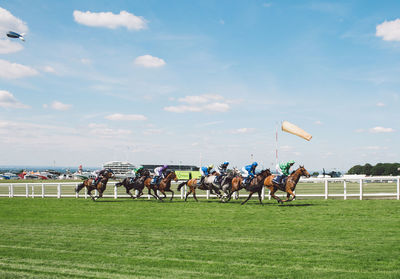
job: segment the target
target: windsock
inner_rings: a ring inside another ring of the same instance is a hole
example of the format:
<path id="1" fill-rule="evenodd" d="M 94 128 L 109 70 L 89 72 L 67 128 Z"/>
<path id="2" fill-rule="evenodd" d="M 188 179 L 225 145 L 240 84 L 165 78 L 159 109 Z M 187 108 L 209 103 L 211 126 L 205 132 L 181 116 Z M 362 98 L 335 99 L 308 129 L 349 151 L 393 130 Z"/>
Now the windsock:
<path id="1" fill-rule="evenodd" d="M 302 129 L 291 123 L 287 121 L 283 121 L 282 124 L 282 131 L 284 131 L 298 136 L 309 141 L 312 137 L 311 135 L 306 132 Z"/>

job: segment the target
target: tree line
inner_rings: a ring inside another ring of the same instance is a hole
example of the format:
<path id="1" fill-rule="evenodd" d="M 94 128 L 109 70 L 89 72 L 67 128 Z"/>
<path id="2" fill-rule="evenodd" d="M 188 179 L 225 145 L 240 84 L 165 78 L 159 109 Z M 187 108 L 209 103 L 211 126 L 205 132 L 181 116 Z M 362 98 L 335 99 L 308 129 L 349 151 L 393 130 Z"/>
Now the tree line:
<path id="1" fill-rule="evenodd" d="M 400 163 L 379 163 L 374 166 L 368 163 L 363 166 L 361 165 L 356 165 L 349 169 L 348 174 L 362 174 L 376 176 L 384 175 L 387 176 L 393 175 L 394 176 L 400 175 Z"/>

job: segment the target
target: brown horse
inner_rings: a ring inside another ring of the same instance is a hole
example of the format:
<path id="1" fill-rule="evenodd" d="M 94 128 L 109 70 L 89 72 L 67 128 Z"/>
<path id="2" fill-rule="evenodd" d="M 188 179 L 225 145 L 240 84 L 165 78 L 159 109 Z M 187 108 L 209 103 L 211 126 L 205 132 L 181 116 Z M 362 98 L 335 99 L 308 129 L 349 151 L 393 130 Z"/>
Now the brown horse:
<path id="1" fill-rule="evenodd" d="M 295 197 L 294 191 L 297 184 L 301 176 L 311 177 L 310 176 L 310 175 L 306 169 L 305 170 L 304 166 L 300 166 L 296 171 L 292 172 L 292 173 L 287 179 L 285 185 L 279 185 L 274 182 L 273 183 L 273 178 L 277 176 L 276 175 L 272 175 L 266 178 L 264 182 L 264 185 L 270 190 L 270 194 L 278 203 L 282 203 L 283 205 L 283 202 L 291 201 L 296 198 Z M 287 199 L 283 201 L 278 197 L 274 194 L 278 189 L 287 193 Z M 290 196 L 292 196 L 291 200 Z"/>
<path id="2" fill-rule="evenodd" d="M 196 196 L 196 189 L 208 191 L 206 190 L 210 190 L 210 193 L 213 194 L 215 194 L 220 197 L 221 196 L 220 193 L 219 189 L 212 187 L 207 187 L 204 182 L 200 185 L 198 185 L 198 179 L 193 178 L 195 179 L 190 179 L 186 181 L 179 184 L 177 190 L 180 191 L 183 186 L 186 185 L 189 187 L 189 190 L 186 195 L 185 200 L 186 202 L 188 197 L 192 192 L 195 200 L 198 201 L 197 197 Z M 214 193 L 214 189 L 216 192 Z M 216 172 L 212 173 L 215 174 Z M 206 179 L 207 178 L 203 179 L 206 180 Z"/>
<path id="3" fill-rule="evenodd" d="M 172 180 L 177 181 L 178 181 L 178 179 L 175 172 L 174 171 L 170 171 L 165 178 L 161 180 L 160 184 L 159 184 L 157 189 L 164 195 L 164 197 L 159 199 L 161 200 L 164 198 L 166 198 L 166 196 L 165 192 L 171 192 L 172 194 L 170 201 L 171 200 L 172 200 L 174 196 L 174 192 L 170 189 Z"/>
<path id="4" fill-rule="evenodd" d="M 77 185 L 76 189 L 75 190 L 78 194 L 80 190 L 85 187 L 87 188 L 88 193 L 93 201 L 94 201 L 103 196 L 103 192 L 105 191 L 107 182 L 110 178 L 115 177 L 113 173 L 107 170 L 101 178 L 101 179 L 97 184 L 95 187 L 93 183 L 94 179 L 87 179 L 83 181 L 83 183 Z M 91 193 L 93 190 L 97 190 L 99 194 L 96 198 L 94 195 L 93 197 Z"/>
<path id="5" fill-rule="evenodd" d="M 231 200 L 233 194 L 236 192 L 238 193 L 240 190 L 244 188 L 243 179 L 240 173 L 240 171 L 237 171 L 231 181 L 231 186 L 229 190 L 229 192 L 226 198 L 227 198 L 226 202 L 230 201 L 230 198 Z"/>
<path id="6" fill-rule="evenodd" d="M 143 190 L 145 186 L 144 183 L 146 179 L 150 177 L 150 173 L 148 170 L 144 170 L 142 176 L 132 181 L 130 177 L 125 178 L 122 182 L 119 182 L 115 184 L 117 187 L 122 186 L 124 186 L 126 190 L 126 193 L 130 195 L 132 199 L 138 198 L 143 194 Z M 131 189 L 137 190 L 139 192 L 137 196 L 135 196 L 131 193 Z"/>
<path id="7" fill-rule="evenodd" d="M 259 193 L 258 194 L 259 200 L 261 204 L 263 204 L 262 201 L 261 193 L 264 186 L 264 180 L 268 177 L 272 176 L 270 171 L 271 170 L 267 169 L 260 172 L 260 173 L 255 176 L 248 186 L 245 186 L 245 189 L 250 192 L 250 193 L 246 200 L 241 203 L 242 205 L 248 201 L 255 192 Z"/>

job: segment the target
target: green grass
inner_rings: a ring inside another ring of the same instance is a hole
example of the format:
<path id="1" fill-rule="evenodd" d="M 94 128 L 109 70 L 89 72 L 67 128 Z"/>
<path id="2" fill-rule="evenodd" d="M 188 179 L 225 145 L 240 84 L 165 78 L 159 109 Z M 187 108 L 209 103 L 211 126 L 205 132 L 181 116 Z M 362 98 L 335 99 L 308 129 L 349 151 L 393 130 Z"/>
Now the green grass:
<path id="1" fill-rule="evenodd" d="M 350 200 L 299 200 L 280 207 L 274 201 L 267 201 L 263 207 L 254 200 L 243 206 L 237 201 L 223 205 L 215 200 L 201 200 L 198 204 L 192 200 L 186 203 L 179 200 L 159 202 L 153 200 L 105 199 L 94 202 L 82 199 L 49 199 L 0 198 L 0 278 L 63 278 L 68 277 L 91 278 L 289 278 L 399 278 L 400 238 L 400 202 L 396 200 L 370 200 L 366 201 Z"/>

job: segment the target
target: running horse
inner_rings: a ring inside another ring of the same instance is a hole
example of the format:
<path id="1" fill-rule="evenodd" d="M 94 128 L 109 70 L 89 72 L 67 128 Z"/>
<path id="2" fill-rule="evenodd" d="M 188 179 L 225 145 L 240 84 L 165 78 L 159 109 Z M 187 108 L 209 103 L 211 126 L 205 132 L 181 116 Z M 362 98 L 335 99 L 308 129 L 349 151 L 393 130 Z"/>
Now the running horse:
<path id="1" fill-rule="evenodd" d="M 148 170 L 144 170 L 142 175 L 138 178 L 132 181 L 130 177 L 125 178 L 122 182 L 119 182 L 115 184 L 118 188 L 120 186 L 124 186 L 126 190 L 126 193 L 129 194 L 132 199 L 138 198 L 143 195 L 143 190 L 145 186 L 144 183 L 147 178 L 150 178 L 150 173 Z M 137 196 L 134 196 L 131 192 L 132 189 L 136 190 L 139 192 Z"/>
<path id="2" fill-rule="evenodd" d="M 160 184 L 158 186 L 157 190 L 158 190 L 165 196 L 162 198 L 160 197 L 161 202 L 163 198 L 166 198 L 166 196 L 165 192 L 171 192 L 172 194 L 170 201 L 171 200 L 172 200 L 174 196 L 174 192 L 170 189 L 171 185 L 171 181 L 173 180 L 177 183 L 178 179 L 175 172 L 174 171 L 170 171 L 166 176 L 165 178 L 161 180 Z"/>
<path id="3" fill-rule="evenodd" d="M 200 185 L 198 185 L 198 179 L 194 178 L 193 178 L 179 184 L 177 190 L 180 191 L 183 186 L 186 185 L 189 187 L 189 191 L 187 193 L 185 197 L 185 201 L 187 201 L 188 196 L 192 193 L 194 198 L 197 202 L 198 200 L 196 196 L 196 189 L 208 191 L 209 189 L 211 194 L 216 194 L 217 196 L 221 198 L 220 192 L 218 188 L 216 187 L 207 187 L 204 182 Z M 209 181 L 214 181 L 216 172 L 213 172 L 212 176 L 214 177 Z M 208 178 L 206 177 L 203 179 L 205 180 Z M 215 193 L 214 192 L 215 189 Z"/>
<path id="4" fill-rule="evenodd" d="M 295 193 L 294 195 L 295 188 L 301 176 L 311 177 L 310 176 L 310 175 L 306 169 L 305 170 L 304 166 L 300 166 L 297 170 L 293 171 L 287 178 L 286 183 L 283 185 L 279 185 L 274 182 L 273 183 L 273 178 L 277 176 L 276 175 L 272 175 L 266 178 L 264 182 L 264 185 L 270 190 L 270 194 L 277 202 L 282 204 L 285 202 L 291 201 L 296 198 L 295 197 Z M 280 198 L 275 195 L 275 193 L 278 189 L 287 193 L 287 199 L 282 201 Z M 289 197 L 292 196 L 292 198 Z"/>
<path id="5" fill-rule="evenodd" d="M 106 188 L 107 183 L 110 178 L 114 177 L 113 173 L 107 170 L 101 178 L 101 179 L 97 184 L 95 187 L 93 183 L 94 181 L 95 180 L 90 178 L 83 181 L 83 183 L 78 184 L 75 190 L 77 194 L 80 190 L 85 187 L 87 188 L 88 193 L 93 201 L 94 201 L 102 197 L 104 192 Z M 98 196 L 94 196 L 90 193 L 94 190 L 97 190 L 99 194 Z"/>
<path id="6" fill-rule="evenodd" d="M 267 178 L 272 176 L 270 170 L 266 169 L 267 170 L 263 170 L 253 178 L 249 185 L 245 186 L 245 189 L 250 192 L 250 193 L 246 200 L 241 203 L 241 205 L 245 204 L 251 197 L 253 194 L 257 192 L 260 203 L 263 204 L 262 201 L 261 193 L 264 186 L 264 182 Z"/>

